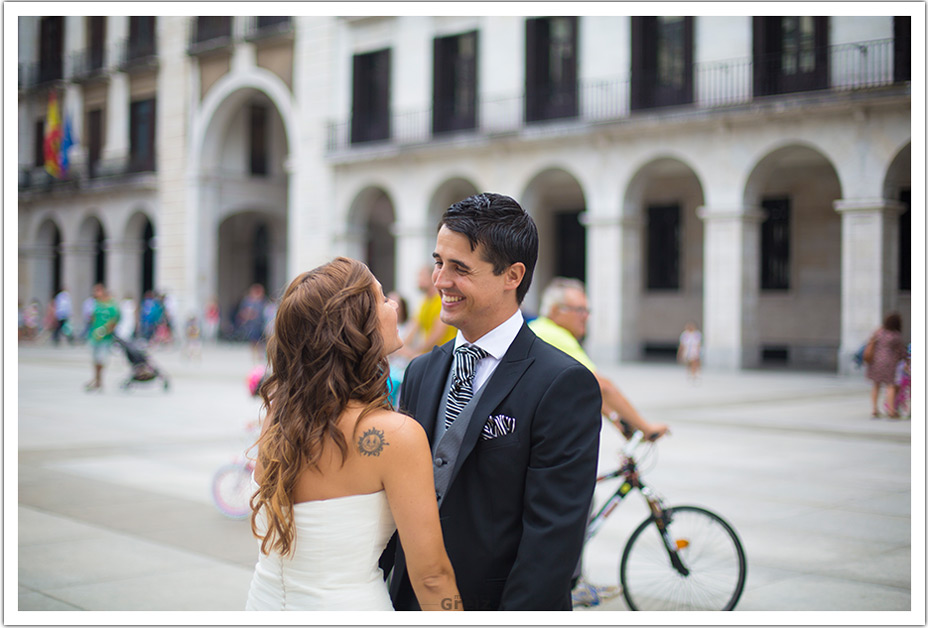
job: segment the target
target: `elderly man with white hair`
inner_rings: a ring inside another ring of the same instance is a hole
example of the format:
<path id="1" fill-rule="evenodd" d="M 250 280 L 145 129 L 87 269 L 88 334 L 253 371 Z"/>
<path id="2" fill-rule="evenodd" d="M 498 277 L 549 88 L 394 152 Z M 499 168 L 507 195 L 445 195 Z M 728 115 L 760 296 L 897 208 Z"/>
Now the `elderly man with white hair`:
<path id="1" fill-rule="evenodd" d="M 623 420 L 634 430 L 641 430 L 647 438 L 654 440 L 668 432 L 668 426 L 661 424 L 652 424 L 645 421 L 624 395 L 619 390 L 612 381 L 599 372 L 581 345 L 580 340 L 585 336 L 587 320 L 590 314 L 584 285 L 580 280 L 558 277 L 547 286 L 542 295 L 541 316 L 528 324 L 538 337 L 571 356 L 590 370 L 599 382 L 603 400 L 603 415 L 621 430 L 619 420 Z"/>

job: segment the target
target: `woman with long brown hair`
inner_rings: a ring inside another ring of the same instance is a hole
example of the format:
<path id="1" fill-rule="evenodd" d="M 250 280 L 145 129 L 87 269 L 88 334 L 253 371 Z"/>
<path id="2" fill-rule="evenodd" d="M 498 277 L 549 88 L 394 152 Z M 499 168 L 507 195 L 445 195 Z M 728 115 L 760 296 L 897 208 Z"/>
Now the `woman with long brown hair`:
<path id="1" fill-rule="evenodd" d="M 259 542 L 259 556 L 245 608 L 253 610 L 393 610 L 378 560 L 395 529 L 402 540 L 415 592 L 423 610 L 450 610 L 459 607 L 453 570 L 444 548 L 435 496 L 430 449 L 424 431 L 415 420 L 393 411 L 388 399 L 388 354 L 400 348 L 395 301 L 388 300 L 368 268 L 356 260 L 340 258 L 294 278 L 280 301 L 267 351 L 272 373 L 260 390 L 266 415 L 259 440 L 255 476 L 258 489 L 252 500 L 252 529 Z"/>

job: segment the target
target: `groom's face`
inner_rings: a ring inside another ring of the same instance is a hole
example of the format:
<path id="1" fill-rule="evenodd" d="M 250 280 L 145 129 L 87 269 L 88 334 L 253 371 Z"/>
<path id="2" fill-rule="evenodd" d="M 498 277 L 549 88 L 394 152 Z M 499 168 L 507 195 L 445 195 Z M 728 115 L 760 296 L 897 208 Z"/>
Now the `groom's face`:
<path id="1" fill-rule="evenodd" d="M 511 316 L 517 307 L 514 291 L 522 277 L 516 270 L 518 277 L 514 282 L 512 267 L 498 276 L 493 273 L 493 265 L 484 259 L 481 244 L 472 251 L 468 238 L 443 226 L 439 231 L 433 256 L 435 263 L 432 278 L 441 295 L 442 305 L 440 318 L 445 323 L 460 329 L 469 342 L 475 341 Z"/>

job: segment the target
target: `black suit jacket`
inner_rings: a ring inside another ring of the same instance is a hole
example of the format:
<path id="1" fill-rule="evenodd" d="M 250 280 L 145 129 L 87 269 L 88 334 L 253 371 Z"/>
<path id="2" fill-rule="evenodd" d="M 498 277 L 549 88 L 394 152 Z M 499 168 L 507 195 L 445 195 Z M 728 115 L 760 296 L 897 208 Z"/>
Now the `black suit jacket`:
<path id="1" fill-rule="evenodd" d="M 508 610 L 571 610 L 570 581 L 580 556 L 596 477 L 601 421 L 601 394 L 593 373 L 573 359 L 541 340 L 524 323 L 514 341 L 487 383 L 466 431 L 450 484 L 439 512 L 443 535 L 465 609 Z M 452 362 L 453 340 L 412 361 L 405 372 L 400 407 L 423 425 L 431 443 L 437 423 L 436 416 Z M 419 609 L 408 579 L 402 546 L 397 546 L 391 592 L 396 610 Z M 482 427 L 489 417 L 499 415 L 515 418 L 514 431 L 490 440 L 480 439 Z"/>

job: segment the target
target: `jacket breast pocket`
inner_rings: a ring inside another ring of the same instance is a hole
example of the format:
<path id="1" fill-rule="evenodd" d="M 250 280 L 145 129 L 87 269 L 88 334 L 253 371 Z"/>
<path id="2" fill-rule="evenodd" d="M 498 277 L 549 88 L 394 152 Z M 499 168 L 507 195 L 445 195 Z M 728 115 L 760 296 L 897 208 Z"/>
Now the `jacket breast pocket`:
<path id="1" fill-rule="evenodd" d="M 520 441 L 517 433 L 510 433 L 495 438 L 484 440 L 479 440 L 477 447 L 480 452 L 487 452 L 512 447 L 517 447 Z"/>

